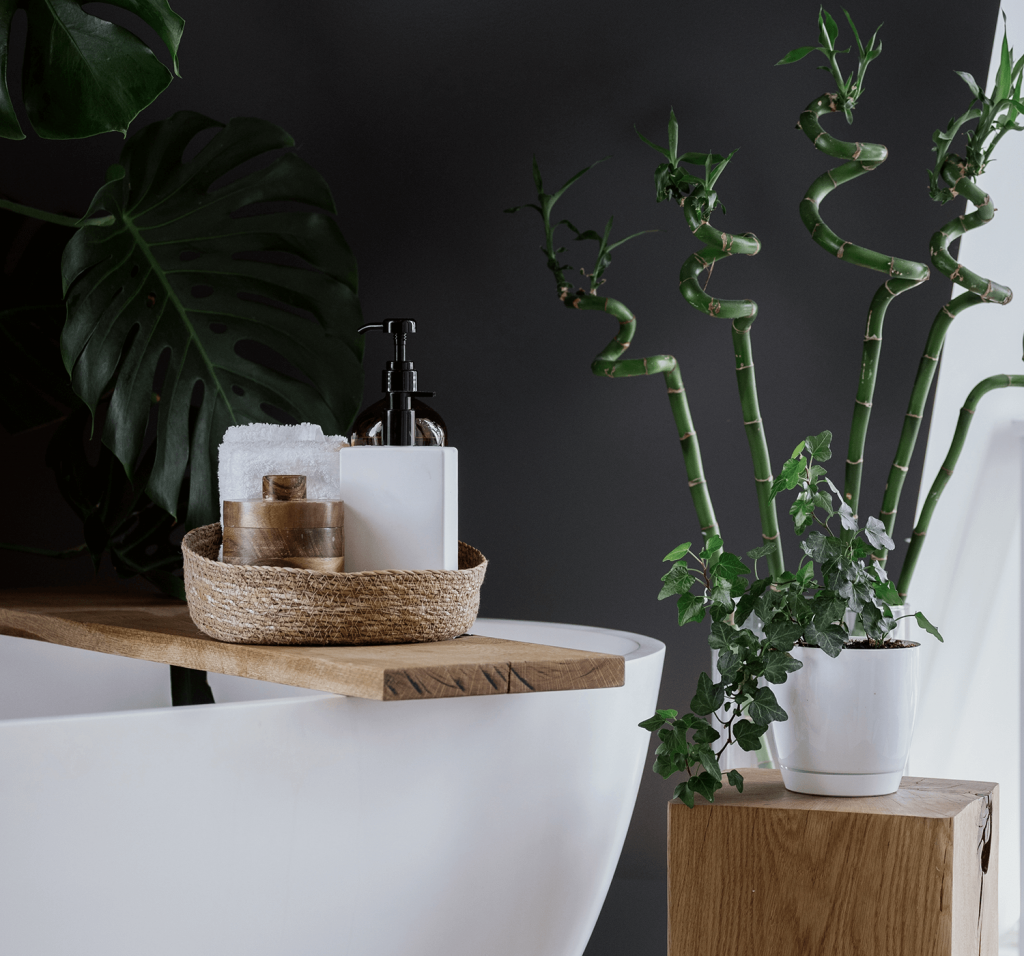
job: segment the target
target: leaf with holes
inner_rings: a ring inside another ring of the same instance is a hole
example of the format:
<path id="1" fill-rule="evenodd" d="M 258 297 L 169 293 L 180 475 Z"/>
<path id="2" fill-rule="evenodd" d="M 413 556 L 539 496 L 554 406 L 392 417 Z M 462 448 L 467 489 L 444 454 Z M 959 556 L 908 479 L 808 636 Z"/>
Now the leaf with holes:
<path id="1" fill-rule="evenodd" d="M 347 430 L 363 394 L 356 263 L 334 220 L 320 211 L 282 209 L 276 204 L 300 204 L 334 212 L 332 196 L 322 177 L 290 151 L 224 185 L 215 184 L 249 161 L 295 144 L 287 133 L 266 121 L 244 118 L 222 124 L 193 112 L 181 112 L 132 136 L 91 205 L 89 215 L 105 210 L 113 224 L 81 227 L 65 250 L 62 267 L 69 314 L 60 345 L 75 391 L 93 410 L 106 390 L 113 389 L 102 439 L 131 475 L 143 450 L 153 394 L 157 392 L 156 453 L 146 493 L 175 516 L 186 468 L 190 474 L 189 527 L 215 520 L 218 509 L 215 478 L 217 449 L 227 426 L 287 416 L 318 424 L 329 434 Z M 218 132 L 189 160 L 182 156 L 196 135 L 215 128 Z M 271 351 L 267 366 L 254 358 Z"/>
<path id="2" fill-rule="evenodd" d="M 33 129 L 44 139 L 70 139 L 88 137 L 112 131 L 126 132 L 130 122 L 166 88 L 173 76 L 145 43 L 130 31 L 85 11 L 81 0 L 0 0 L 0 138 L 23 139 L 25 135 L 18 122 L 6 81 L 6 64 L 12 16 L 19 7 L 25 8 L 28 21 L 22 82 L 24 103 Z M 105 0 L 137 16 L 155 32 L 170 52 L 175 74 L 179 75 L 177 53 L 185 23 L 164 0 Z"/>

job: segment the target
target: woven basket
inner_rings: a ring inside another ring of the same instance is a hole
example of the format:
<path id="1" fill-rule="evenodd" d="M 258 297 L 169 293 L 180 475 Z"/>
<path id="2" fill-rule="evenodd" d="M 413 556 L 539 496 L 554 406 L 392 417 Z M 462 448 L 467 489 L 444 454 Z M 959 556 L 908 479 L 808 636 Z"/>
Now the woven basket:
<path id="1" fill-rule="evenodd" d="M 399 571 L 395 570 L 336 573 L 277 567 L 230 565 L 217 560 L 222 534 L 219 523 L 191 530 L 182 541 L 186 595 L 192 620 L 201 631 L 221 641 L 252 644 L 349 645 L 393 644 L 449 640 L 466 632 L 477 615 L 487 561 L 478 550 L 459 542 L 459 570 Z"/>

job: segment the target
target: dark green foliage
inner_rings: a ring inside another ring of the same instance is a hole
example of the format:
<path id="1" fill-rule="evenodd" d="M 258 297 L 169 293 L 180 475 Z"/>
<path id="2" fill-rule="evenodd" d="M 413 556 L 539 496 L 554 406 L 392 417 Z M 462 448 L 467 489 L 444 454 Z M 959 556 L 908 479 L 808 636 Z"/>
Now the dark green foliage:
<path id="1" fill-rule="evenodd" d="M 895 625 L 893 610 L 903 602 L 872 555 L 873 549 L 894 547 L 879 521 L 871 517 L 863 530 L 818 462 L 831 458 L 831 433 L 825 431 L 798 444 L 773 487 L 773 496 L 784 490 L 797 490 L 794 522 L 807 558 L 796 571 L 748 582 L 750 571 L 739 557 L 720 550 L 723 542 L 716 536 L 696 555 L 687 541 L 664 558 L 674 564 L 664 576 L 661 597 L 677 594 L 681 623 L 711 615 L 709 646 L 718 653 L 719 682 L 702 672 L 688 713 L 680 717 L 675 710 L 661 710 L 639 726 L 658 733 L 661 744 L 656 753 L 655 771 L 667 778 L 679 771 L 689 776 L 675 794 L 692 807 L 695 792 L 712 801 L 716 790 L 707 777 L 728 745 L 735 741 L 744 751 L 758 751 L 770 723 L 788 718 L 768 684 L 781 684 L 803 664 L 789 653 L 795 645 L 818 647 L 831 657 L 837 656 L 854 636 L 881 647 Z M 918 623 L 941 640 L 938 631 L 919 613 Z M 731 770 L 728 782 L 742 789 L 742 775 Z M 768 553 L 766 545 L 748 553 L 754 561 Z M 714 713 L 724 730 L 720 734 L 707 721 Z M 830 526 L 837 518 L 840 528 Z"/>
<path id="2" fill-rule="evenodd" d="M 213 185 L 248 160 L 295 144 L 289 135 L 272 124 L 253 119 L 235 119 L 226 126 L 198 114 L 183 112 L 134 134 L 90 207 L 89 216 L 101 210 L 113 217 L 108 224 L 83 226 L 65 249 L 62 269 L 69 310 L 61 347 L 75 390 L 92 410 L 109 389 L 113 389 L 102 438 L 135 481 L 143 452 L 153 393 L 157 393 L 156 452 L 146 487 L 147 494 L 169 513 L 176 514 L 186 470 L 190 473 L 189 527 L 216 520 L 216 450 L 228 425 L 267 420 L 276 408 L 295 418 L 320 424 L 328 434 L 346 430 L 358 408 L 362 390 L 360 319 L 355 261 L 333 219 L 319 212 L 290 211 L 238 216 L 257 203 L 298 203 L 334 212 L 333 200 L 324 179 L 291 151 L 263 167 L 216 189 Z M 270 347 L 307 380 L 277 372 L 239 353 L 247 341 Z M 182 154 L 198 133 L 219 130 L 193 158 L 183 162 Z M 165 354 L 169 361 L 161 383 L 157 366 Z"/>
<path id="3" fill-rule="evenodd" d="M 10 24 L 16 9 L 23 8 L 27 12 L 28 25 L 22 82 L 25 107 L 34 130 L 45 139 L 70 139 L 88 137 L 111 131 L 126 132 L 130 122 L 164 90 L 173 77 L 149 47 L 131 32 L 83 10 L 84 0 L 0 0 L 0 138 L 19 139 L 25 138 L 14 110 L 6 78 Z M 174 74 L 179 75 L 177 53 L 185 23 L 164 0 L 105 0 L 136 15 L 155 31 L 172 55 Z"/>

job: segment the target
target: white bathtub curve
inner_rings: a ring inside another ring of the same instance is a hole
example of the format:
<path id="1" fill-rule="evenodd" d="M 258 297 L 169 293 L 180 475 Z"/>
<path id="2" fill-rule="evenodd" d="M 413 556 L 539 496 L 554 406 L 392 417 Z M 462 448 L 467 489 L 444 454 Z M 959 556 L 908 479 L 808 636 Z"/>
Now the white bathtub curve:
<path id="1" fill-rule="evenodd" d="M 480 619 L 473 633 L 618 653 L 626 657 L 626 684 L 623 688 L 388 703 L 336 696 L 210 674 L 217 705 L 170 709 L 166 666 L 0 636 L 0 952 L 33 956 L 135 956 L 139 954 L 369 956 L 581 956 L 618 861 L 646 757 L 648 735 L 635 725 L 655 708 L 665 645 L 640 635 L 587 627 Z"/>

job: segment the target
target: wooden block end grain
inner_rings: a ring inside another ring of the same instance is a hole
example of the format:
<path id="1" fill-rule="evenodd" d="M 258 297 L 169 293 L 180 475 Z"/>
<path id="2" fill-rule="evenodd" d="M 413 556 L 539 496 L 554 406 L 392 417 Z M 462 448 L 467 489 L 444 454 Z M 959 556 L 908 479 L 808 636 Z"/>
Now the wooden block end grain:
<path id="1" fill-rule="evenodd" d="M 675 799 L 668 807 L 669 956 L 825 956 L 997 956 L 998 785 L 991 783 L 906 777 L 895 795 L 867 798 L 829 798 L 787 792 L 777 771 L 744 770 L 745 786 L 742 796 L 730 788 L 718 792 L 714 805 L 700 800 L 692 810 Z"/>

